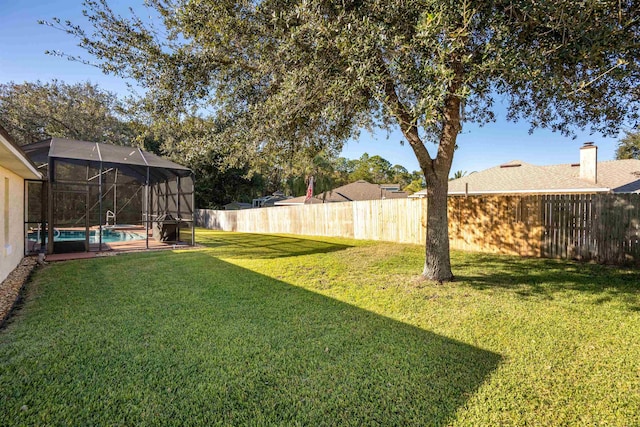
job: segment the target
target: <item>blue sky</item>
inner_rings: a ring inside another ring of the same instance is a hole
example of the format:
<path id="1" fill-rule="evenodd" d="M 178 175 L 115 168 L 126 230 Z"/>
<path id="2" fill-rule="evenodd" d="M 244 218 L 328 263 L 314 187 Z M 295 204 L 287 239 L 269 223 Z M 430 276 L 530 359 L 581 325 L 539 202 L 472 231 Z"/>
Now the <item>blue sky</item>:
<path id="1" fill-rule="evenodd" d="M 71 54 L 85 54 L 76 45 L 75 39 L 60 31 L 38 24 L 37 20 L 49 20 L 54 17 L 80 24 L 84 22 L 81 12 L 83 7 L 81 0 L 0 0 L 3 23 L 0 27 L 0 83 L 58 79 L 68 83 L 88 81 L 99 84 L 101 88 L 125 95 L 127 91 L 125 82 L 119 78 L 102 74 L 97 68 L 45 54 L 45 50 L 56 50 Z M 528 132 L 529 127 L 526 122 L 514 123 L 505 121 L 505 112 L 498 109 L 496 122 L 482 127 L 466 125 L 458 139 L 458 145 L 451 171 L 477 171 L 516 159 L 539 165 L 562 163 L 574 163 L 579 161 L 579 149 L 585 141 L 594 141 L 599 148 L 599 161 L 614 159 L 618 139 L 580 133 L 575 140 L 546 130 L 538 129 L 530 136 Z M 365 151 L 371 155 L 379 155 L 395 164 L 402 165 L 411 171 L 419 168 L 410 146 L 399 144 L 403 139 L 400 131 L 394 131 L 389 136 L 385 130 L 372 135 L 364 130 L 357 141 L 349 141 L 341 154 L 348 158 L 359 158 Z M 125 10 L 129 2 L 136 7 L 143 0 L 118 0 L 109 4 L 115 4 L 114 10 Z M 435 153 L 435 145 L 429 145 L 430 153 Z"/>

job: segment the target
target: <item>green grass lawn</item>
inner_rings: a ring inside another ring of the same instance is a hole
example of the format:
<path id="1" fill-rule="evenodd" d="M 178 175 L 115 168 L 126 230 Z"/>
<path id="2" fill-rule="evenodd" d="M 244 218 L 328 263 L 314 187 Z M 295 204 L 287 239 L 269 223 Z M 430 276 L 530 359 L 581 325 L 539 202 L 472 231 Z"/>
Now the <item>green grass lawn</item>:
<path id="1" fill-rule="evenodd" d="M 27 289 L 24 305 L 0 335 L 0 425 L 400 425 L 449 425 L 472 426 L 507 425 L 640 425 L 640 272 L 594 265 L 483 254 L 454 252 L 451 259 L 458 282 L 442 285 L 417 280 L 423 263 L 423 247 L 339 239 L 239 234 L 197 230 L 197 240 L 207 248 L 186 251 L 141 253 L 53 264 L 37 271 Z"/>

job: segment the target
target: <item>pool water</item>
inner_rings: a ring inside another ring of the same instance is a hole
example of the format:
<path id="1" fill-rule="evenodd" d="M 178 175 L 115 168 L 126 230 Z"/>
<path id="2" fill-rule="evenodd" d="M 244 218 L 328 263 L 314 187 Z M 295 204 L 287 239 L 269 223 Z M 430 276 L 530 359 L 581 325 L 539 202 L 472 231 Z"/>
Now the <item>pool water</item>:
<path id="1" fill-rule="evenodd" d="M 118 230 L 102 229 L 102 243 L 111 243 L 138 240 L 143 240 L 147 237 L 142 233 L 125 230 Z M 72 241 L 85 240 L 85 231 L 79 230 L 57 230 L 54 234 L 54 242 Z M 89 244 L 99 243 L 99 230 L 90 230 L 89 239 Z M 36 241 L 38 236 L 37 232 L 30 232 L 27 239 Z"/>

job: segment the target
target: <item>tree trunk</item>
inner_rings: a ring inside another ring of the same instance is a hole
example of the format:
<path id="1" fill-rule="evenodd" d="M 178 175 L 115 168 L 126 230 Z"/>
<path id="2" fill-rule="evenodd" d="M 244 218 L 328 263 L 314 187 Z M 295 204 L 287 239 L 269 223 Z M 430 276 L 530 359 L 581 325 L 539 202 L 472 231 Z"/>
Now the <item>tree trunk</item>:
<path id="1" fill-rule="evenodd" d="M 454 278 L 451 270 L 448 225 L 447 198 L 448 186 L 446 178 L 443 183 L 441 179 L 428 183 L 427 213 L 426 254 L 423 275 L 427 279 L 441 282 L 450 281 Z"/>
<path id="2" fill-rule="evenodd" d="M 426 254 L 423 275 L 427 279 L 441 282 L 454 280 L 451 268 L 449 249 L 447 200 L 448 194 L 448 179 L 456 144 L 457 136 L 461 129 L 461 117 L 460 113 L 461 101 L 458 91 L 462 85 L 463 70 L 461 60 L 458 56 L 453 56 L 451 66 L 454 72 L 454 77 L 449 86 L 449 92 L 445 98 L 443 112 L 442 131 L 438 145 L 436 158 L 432 159 L 419 134 L 417 126 L 418 120 L 412 116 L 407 108 L 401 101 L 397 94 L 393 79 L 389 75 L 384 84 L 387 104 L 397 119 L 401 130 L 412 148 L 426 179 L 427 193 L 427 221 Z"/>
<path id="3" fill-rule="evenodd" d="M 427 222 L 426 255 L 423 276 L 428 279 L 440 282 L 453 280 L 453 275 L 451 271 L 447 205 L 448 195 L 448 179 L 456 144 L 457 137 L 461 129 L 461 99 L 457 93 L 462 84 L 462 78 L 463 72 L 460 58 L 454 57 L 451 64 L 454 72 L 454 78 L 449 87 L 449 92 L 445 99 L 443 113 L 442 132 L 438 146 L 438 153 L 435 159 L 425 165 L 421 164 L 426 179 L 428 200 L 427 205 Z"/>

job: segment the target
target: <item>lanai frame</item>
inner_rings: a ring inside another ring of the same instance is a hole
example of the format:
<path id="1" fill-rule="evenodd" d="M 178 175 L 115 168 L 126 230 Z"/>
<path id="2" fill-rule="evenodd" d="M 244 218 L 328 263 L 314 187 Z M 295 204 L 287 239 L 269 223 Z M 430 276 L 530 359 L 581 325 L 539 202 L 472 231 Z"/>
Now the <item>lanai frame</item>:
<path id="1" fill-rule="evenodd" d="M 40 229 L 47 230 L 46 253 L 55 253 L 54 242 L 55 225 L 61 219 L 56 217 L 55 206 L 56 196 L 63 193 L 76 193 L 85 197 L 84 208 L 85 250 L 89 252 L 89 232 L 91 209 L 91 195 L 97 198 L 98 211 L 95 220 L 100 229 L 98 250 L 102 250 L 102 229 L 107 220 L 103 203 L 107 192 L 104 178 L 111 170 L 116 170 L 116 177 L 120 174 L 128 177 L 144 187 L 144 199 L 142 203 L 141 220 L 146 230 L 146 247 L 149 248 L 149 233 L 158 223 L 157 219 L 170 214 L 173 218 L 173 224 L 177 227 L 176 240 L 180 239 L 180 228 L 190 228 L 191 245 L 195 242 L 193 217 L 194 205 L 194 188 L 195 178 L 193 172 L 188 168 L 138 148 L 56 138 L 52 138 L 44 141 L 21 147 L 33 162 L 46 169 L 47 178 L 43 183 L 42 211 L 40 215 L 42 224 Z M 84 167 L 86 171 L 84 178 L 79 177 L 79 172 Z M 41 247 L 44 248 L 45 236 L 41 233 Z M 117 177 L 113 184 L 113 189 L 118 187 Z M 67 165 L 67 176 L 63 175 L 65 167 L 60 165 Z M 59 166 L 63 173 L 58 173 Z M 90 182 L 97 178 L 97 183 Z"/>

